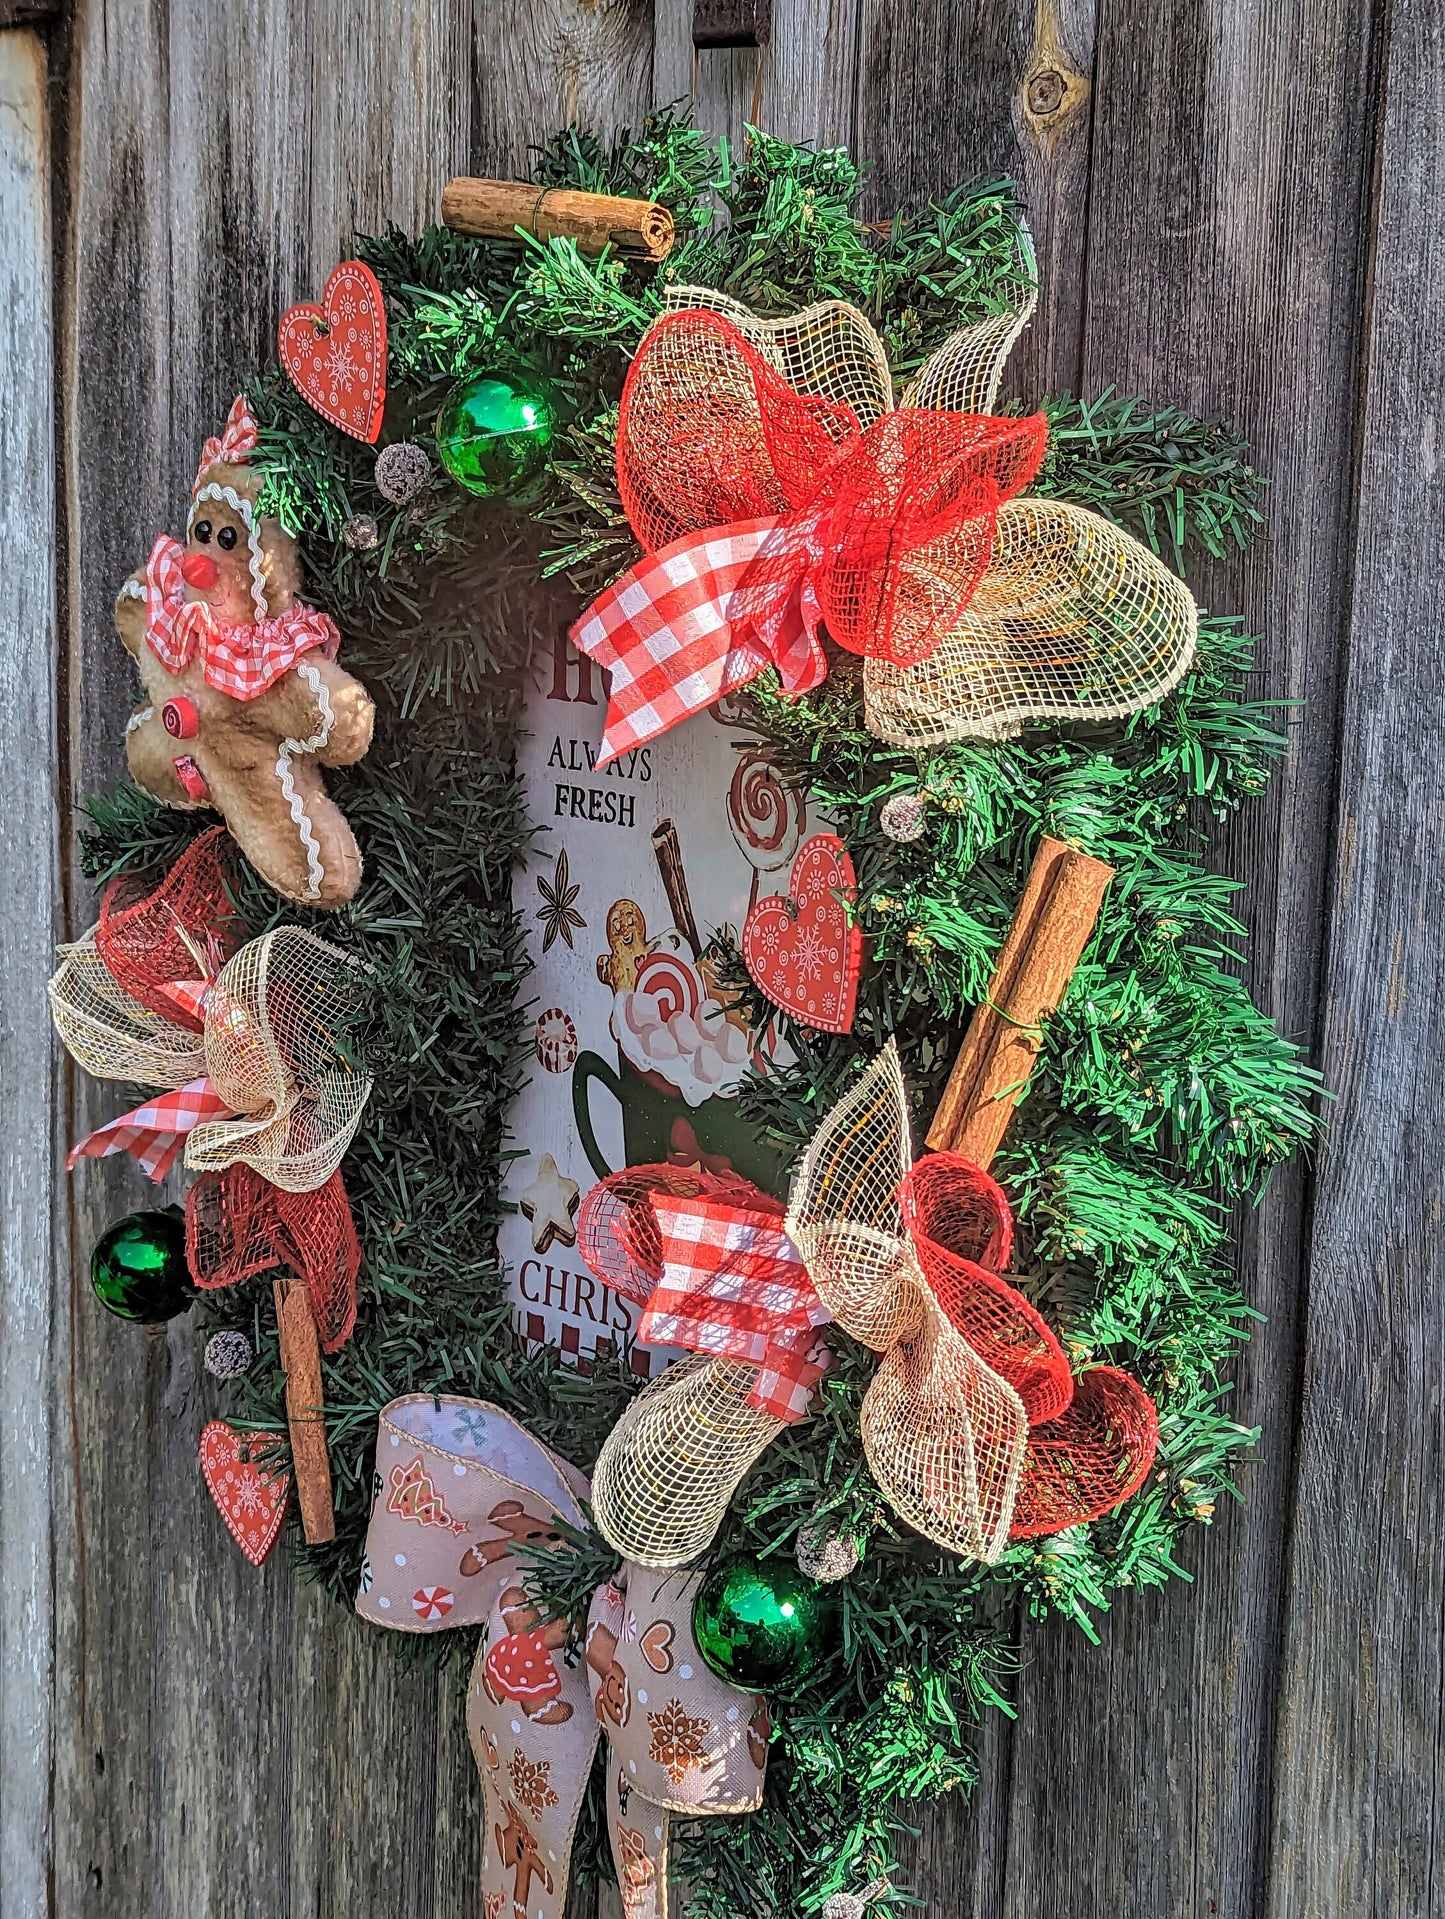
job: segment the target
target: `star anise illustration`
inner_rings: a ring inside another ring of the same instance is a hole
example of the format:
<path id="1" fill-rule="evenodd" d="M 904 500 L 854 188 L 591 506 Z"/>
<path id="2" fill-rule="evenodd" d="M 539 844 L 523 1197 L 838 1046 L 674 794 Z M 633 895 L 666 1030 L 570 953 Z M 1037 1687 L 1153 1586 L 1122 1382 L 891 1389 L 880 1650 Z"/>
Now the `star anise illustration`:
<path id="1" fill-rule="evenodd" d="M 569 884 L 569 868 L 567 854 L 564 848 L 557 855 L 554 878 L 551 883 L 542 875 L 537 876 L 537 886 L 543 902 L 535 916 L 544 926 L 542 953 L 546 953 L 560 936 L 569 949 L 573 947 L 573 929 L 584 929 L 587 923 L 574 904 L 580 893 L 580 886 Z"/>

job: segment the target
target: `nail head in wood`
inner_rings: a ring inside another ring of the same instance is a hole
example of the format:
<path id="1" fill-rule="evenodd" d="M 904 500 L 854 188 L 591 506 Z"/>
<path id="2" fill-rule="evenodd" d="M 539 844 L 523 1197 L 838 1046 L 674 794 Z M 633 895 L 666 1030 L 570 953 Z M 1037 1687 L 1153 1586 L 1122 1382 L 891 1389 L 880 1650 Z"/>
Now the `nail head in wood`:
<path id="1" fill-rule="evenodd" d="M 772 0 L 695 0 L 693 15 L 693 45 L 698 48 L 732 48 L 765 47 L 770 40 L 772 23 Z"/>

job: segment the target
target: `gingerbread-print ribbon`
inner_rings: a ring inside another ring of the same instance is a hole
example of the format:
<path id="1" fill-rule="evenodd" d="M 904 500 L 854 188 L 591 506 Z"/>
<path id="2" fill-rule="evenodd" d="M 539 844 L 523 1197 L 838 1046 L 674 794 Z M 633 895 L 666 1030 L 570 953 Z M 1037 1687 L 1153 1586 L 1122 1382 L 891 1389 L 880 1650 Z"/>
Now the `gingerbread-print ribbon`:
<path id="1" fill-rule="evenodd" d="M 341 1051 L 337 1030 L 356 997 L 361 969 L 352 957 L 294 926 L 247 941 L 230 908 L 220 859 L 226 833 L 220 826 L 199 837 L 152 891 L 118 880 L 105 892 L 98 924 L 80 940 L 60 948 L 61 964 L 48 985 L 53 1021 L 72 1057 L 95 1076 L 165 1089 L 162 1094 L 95 1130 L 74 1147 L 66 1163 L 128 1151 L 159 1182 L 183 1153 L 186 1167 L 203 1175 L 187 1196 L 187 1238 L 192 1276 L 199 1285 L 224 1285 L 282 1263 L 306 1277 L 324 1347 L 335 1350 L 354 1322 L 359 1251 L 339 1168 L 373 1084 Z"/>
<path id="2" fill-rule="evenodd" d="M 1026 245 L 1011 307 L 949 337 L 895 407 L 886 351 L 864 315 L 841 302 L 825 302 L 782 321 L 762 321 L 732 299 L 694 286 L 670 289 L 667 310 L 644 335 L 624 386 L 617 437 L 618 489 L 645 557 L 600 595 L 571 631 L 574 644 L 609 671 L 609 708 L 599 765 L 666 731 L 773 665 L 786 692 L 815 688 L 828 670 L 819 633 L 864 658 L 864 718 L 880 737 L 914 746 L 965 737 L 1009 737 L 1026 719 L 1120 716 L 1161 698 L 1193 659 L 1198 614 L 1186 589 L 1148 549 L 1099 516 L 1057 502 L 1016 498 L 1037 472 L 1046 447 L 1046 420 L 993 414 L 1002 366 L 1036 302 L 1032 256 Z"/>
<path id="3" fill-rule="evenodd" d="M 568 1663 L 566 1621 L 542 1624 L 527 1595 L 516 1548 L 564 1547 L 556 1521 L 582 1526 L 588 1480 L 493 1404 L 450 1396 L 413 1395 L 391 1402 L 380 1415 L 371 1516 L 356 1605 L 360 1617 L 380 1626 L 417 1633 L 478 1624 L 487 1630 L 468 1689 L 467 1725 L 484 1790 L 483 1919 L 560 1919 L 566 1901 L 571 1845 L 599 1734 L 607 1740 L 606 1794 L 610 1837 L 627 1919 L 666 1919 L 669 1816 L 751 1812 L 761 1802 L 769 1728 L 764 1700 L 727 1684 L 704 1667 L 691 1628 L 691 1604 L 698 1580 L 628 1565 L 592 1599 L 583 1658 Z"/>

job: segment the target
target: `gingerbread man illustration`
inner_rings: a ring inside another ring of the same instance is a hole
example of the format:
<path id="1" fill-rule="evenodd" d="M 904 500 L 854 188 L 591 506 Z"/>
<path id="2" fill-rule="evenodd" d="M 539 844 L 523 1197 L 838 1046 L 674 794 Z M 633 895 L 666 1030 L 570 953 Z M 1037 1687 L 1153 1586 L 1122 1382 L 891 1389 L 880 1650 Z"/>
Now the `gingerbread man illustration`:
<path id="1" fill-rule="evenodd" d="M 606 916 L 605 933 L 610 952 L 597 958 L 598 980 L 618 993 L 635 988 L 637 963 L 646 956 L 648 951 L 646 924 L 642 908 L 633 901 L 625 898 L 613 902 Z"/>
<path id="2" fill-rule="evenodd" d="M 521 1586 L 510 1586 L 501 1594 L 500 1607 L 509 1632 L 487 1648 L 481 1681 L 490 1698 L 499 1705 L 505 1699 L 519 1706 L 529 1719 L 541 1725 L 558 1725 L 572 1718 L 572 1705 L 561 1697 L 562 1681 L 552 1656 L 566 1644 L 569 1624 L 564 1617 L 538 1626 L 538 1614 Z"/>
<path id="3" fill-rule="evenodd" d="M 247 463 L 259 436 L 243 398 L 236 399 L 222 436 L 207 441 L 195 483 L 184 542 L 162 534 L 144 566 L 124 583 L 116 603 L 116 631 L 138 665 L 144 696 L 126 726 L 127 759 L 136 784 L 171 807 L 218 810 L 249 861 L 278 894 L 297 903 L 336 908 L 354 896 L 363 870 L 356 841 L 343 815 L 324 790 L 319 767 L 349 765 L 362 758 L 371 742 L 374 708 L 363 686 L 335 664 L 340 635 L 330 618 L 299 599 L 301 578 L 295 542 L 276 519 L 259 512 L 264 476 Z"/>
<path id="4" fill-rule="evenodd" d="M 588 1629 L 585 1657 L 588 1667 L 597 1674 L 601 1683 L 594 1697 L 594 1708 L 599 1722 L 609 1721 L 618 1728 L 625 1726 L 630 1718 L 631 1700 L 628 1676 L 615 1656 L 618 1643 L 617 1635 L 604 1623 L 594 1622 Z"/>
<path id="5" fill-rule="evenodd" d="M 556 1546 L 563 1538 L 551 1522 L 542 1520 L 529 1513 L 519 1501 L 509 1498 L 495 1506 L 488 1515 L 488 1523 L 499 1528 L 504 1536 L 479 1543 L 468 1548 L 461 1560 L 459 1570 L 462 1576 L 474 1576 L 511 1552 L 516 1544 Z"/>
<path id="6" fill-rule="evenodd" d="M 503 1864 L 514 1869 L 513 1899 L 515 1911 L 524 1915 L 532 1881 L 539 1877 L 549 1895 L 554 1891 L 554 1880 L 540 1857 L 536 1840 L 515 1806 L 509 1799 L 505 1804 L 508 1820 L 505 1827 L 494 1823 L 494 1833 Z"/>

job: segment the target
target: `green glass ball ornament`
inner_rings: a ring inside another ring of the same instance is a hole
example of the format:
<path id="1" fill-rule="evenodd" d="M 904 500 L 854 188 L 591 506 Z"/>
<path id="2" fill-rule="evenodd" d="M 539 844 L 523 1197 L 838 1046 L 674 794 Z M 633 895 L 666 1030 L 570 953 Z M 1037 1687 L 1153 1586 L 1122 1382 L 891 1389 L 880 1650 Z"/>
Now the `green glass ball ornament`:
<path id="1" fill-rule="evenodd" d="M 786 1562 L 760 1562 L 742 1557 L 722 1560 L 707 1573 L 695 1596 L 693 1618 L 694 1635 L 705 1663 L 722 1678 L 746 1689 L 763 1691 L 794 1686 L 808 1676 L 824 1654 L 836 1628 L 837 1605 L 834 1597 Z"/>
<path id="2" fill-rule="evenodd" d="M 464 381 L 449 394 L 437 420 L 436 437 L 441 462 L 450 476 L 461 486 L 478 497 L 506 498 L 515 496 L 542 472 L 552 440 L 555 426 L 552 406 L 539 387 L 494 375 Z"/>
<path id="3" fill-rule="evenodd" d="M 91 1285 L 99 1301 L 112 1313 L 129 1321 L 158 1324 L 188 1309 L 197 1294 L 188 1275 L 183 1216 L 178 1208 L 143 1211 L 123 1218 L 111 1225 L 94 1246 L 90 1263 Z"/>

